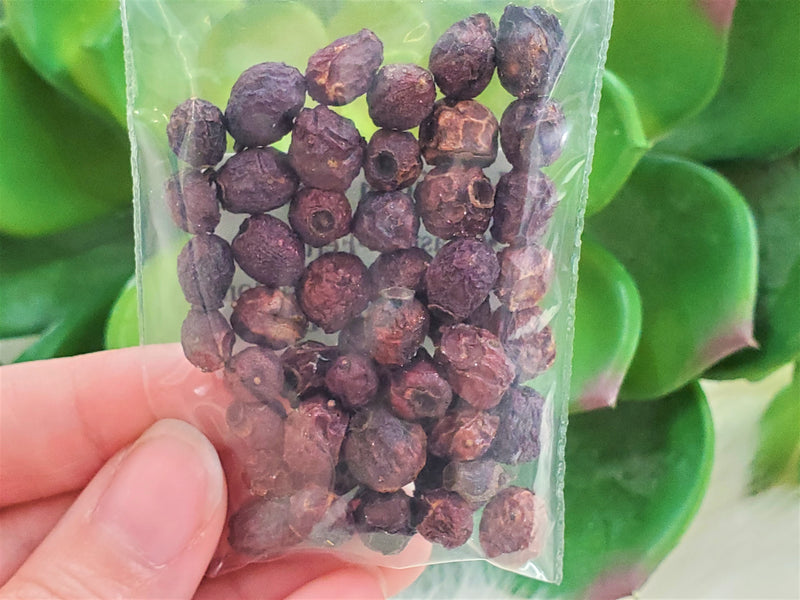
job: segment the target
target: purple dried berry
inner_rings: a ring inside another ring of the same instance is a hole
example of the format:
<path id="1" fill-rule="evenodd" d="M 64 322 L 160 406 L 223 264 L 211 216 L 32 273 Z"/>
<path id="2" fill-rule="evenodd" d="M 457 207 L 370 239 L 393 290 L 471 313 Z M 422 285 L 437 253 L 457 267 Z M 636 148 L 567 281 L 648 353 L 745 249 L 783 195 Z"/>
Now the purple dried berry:
<path id="1" fill-rule="evenodd" d="M 334 191 L 327 191 L 314 188 L 304 188 L 296 195 L 291 204 L 288 217 L 291 225 L 304 242 L 313 247 L 322 247 L 350 233 L 352 213 L 349 201 L 342 192 Z"/>
<path id="2" fill-rule="evenodd" d="M 551 164 L 560 157 L 566 137 L 565 118 L 558 104 L 548 99 L 525 99 L 512 102 L 503 113 L 500 123 L 500 143 L 504 154 L 509 162 L 517 169 L 527 171 L 531 168 L 540 168 Z"/>
<path id="3" fill-rule="evenodd" d="M 367 93 L 367 99 L 369 114 L 375 124 L 379 127 L 398 130 L 406 130 L 418 126 L 431 111 L 435 102 L 436 91 L 433 77 L 429 71 L 413 64 L 390 64 L 384 66 L 377 72 Z"/>
<path id="4" fill-rule="evenodd" d="M 325 375 L 338 354 L 338 349 L 315 341 L 306 341 L 287 349 L 281 357 L 287 384 L 297 395 L 301 395 L 312 389 L 323 387 L 325 379 Z"/>
<path id="5" fill-rule="evenodd" d="M 389 403 L 394 413 L 405 420 L 414 421 L 427 418 L 442 418 L 453 399 L 452 390 L 446 379 L 441 375 L 431 359 L 425 351 L 421 351 L 407 367 L 391 372 L 388 396 Z"/>
<path id="6" fill-rule="evenodd" d="M 372 358 L 379 364 L 401 366 L 409 362 L 423 342 L 428 332 L 429 324 L 428 310 L 414 297 L 413 290 L 406 288 L 388 288 L 382 292 L 381 297 L 368 308 L 365 314 L 364 328 L 365 344 Z"/>
<path id="7" fill-rule="evenodd" d="M 494 23 L 488 15 L 482 13 L 470 16 L 450 26 L 434 45 L 430 53 L 429 66 L 438 87 L 446 97 L 461 100 L 474 98 L 486 88 L 491 80 L 495 67 L 495 52 L 494 41 L 496 30 Z"/>
<path id="8" fill-rule="evenodd" d="M 353 234 L 363 245 L 372 250 L 382 252 L 388 252 L 415 247 L 419 228 L 419 220 L 414 209 L 414 203 L 410 196 L 400 191 L 366 192 L 360 201 L 353 219 Z"/>
<path id="9" fill-rule="evenodd" d="M 468 461 L 476 459 L 484 455 L 492 443 L 498 430 L 499 418 L 487 412 L 463 404 L 449 412 L 436 423 L 429 436 L 429 453 L 455 461 Z"/>
<path id="10" fill-rule="evenodd" d="M 165 200 L 175 224 L 181 229 L 192 234 L 213 233 L 220 220 L 220 210 L 217 195 L 217 185 L 209 175 L 198 170 L 183 170 L 176 173 L 166 181 L 164 192 Z"/>
<path id="11" fill-rule="evenodd" d="M 177 157 L 195 167 L 215 166 L 223 157 L 226 147 L 226 132 L 222 113 L 219 108 L 207 101 L 197 98 L 190 98 L 176 107 L 172 113 L 167 128 L 167 134 L 170 147 Z"/>
<path id="12" fill-rule="evenodd" d="M 306 334 L 307 321 L 294 296 L 272 288 L 258 286 L 244 291 L 232 305 L 231 325 L 239 337 L 250 343 L 261 345 L 278 350 L 294 344 Z"/>
<path id="13" fill-rule="evenodd" d="M 374 190 L 381 191 L 391 191 L 405 188 L 413 184 L 418 178 L 422 170 L 422 160 L 418 143 L 414 135 L 406 131 L 398 131 L 387 129 L 381 129 L 374 133 L 366 148 L 364 163 L 364 174 L 367 181 Z"/>
<path id="14" fill-rule="evenodd" d="M 532 308 L 546 293 L 554 271 L 553 256 L 545 247 L 535 244 L 521 247 L 507 247 L 498 253 L 500 272 L 495 288 L 498 299 L 512 312 Z"/>
<path id="15" fill-rule="evenodd" d="M 490 450 L 490 456 L 499 462 L 512 465 L 533 461 L 539 456 L 540 448 L 540 431 L 544 399 L 541 395 L 531 388 L 515 386 L 509 389 L 500 404 L 490 411 L 501 419 L 495 440 Z"/>
<path id="16" fill-rule="evenodd" d="M 444 165 L 456 163 L 486 167 L 495 161 L 498 149 L 498 121 L 489 109 L 473 100 L 452 101 L 445 99 L 437 101 L 431 114 L 420 124 L 419 135 L 419 142 L 422 154 L 426 162 L 431 165 Z"/>
<path id="17" fill-rule="evenodd" d="M 425 291 L 425 273 L 432 259 L 426 251 L 417 247 L 381 254 L 369 267 L 369 271 L 376 293 L 391 287 L 403 287 L 411 289 L 418 293 Z"/>
<path id="18" fill-rule="evenodd" d="M 541 501 L 528 489 L 513 486 L 500 491 L 484 508 L 479 528 L 480 543 L 487 557 L 493 558 L 506 554 L 522 551 L 532 554 L 536 554 L 536 548 L 540 542 L 538 538 L 540 525 L 539 521 L 542 516 L 543 508 Z"/>
<path id="19" fill-rule="evenodd" d="M 305 256 L 304 245 L 290 227 L 278 219 L 266 214 L 252 216 L 243 221 L 238 232 L 231 244 L 236 262 L 245 273 L 260 283 L 270 287 L 291 286 L 295 284 L 303 271 Z"/>
<path id="20" fill-rule="evenodd" d="M 486 504 L 502 488 L 510 481 L 510 477 L 500 465 L 494 461 L 486 459 L 472 461 L 448 463 L 443 472 L 443 487 L 451 491 L 455 492 L 465 500 L 474 511 Z M 495 444 L 500 434 L 503 423 L 502 420 L 495 440 Z"/>
<path id="21" fill-rule="evenodd" d="M 256 452 L 281 455 L 283 451 L 283 430 L 284 416 L 278 413 L 271 404 L 254 403 L 236 399 L 226 408 L 226 422 L 231 433 L 237 438 L 246 442 L 248 448 Z"/>
<path id="22" fill-rule="evenodd" d="M 222 307 L 225 296 L 232 282 L 235 270 L 231 248 L 225 240 L 213 234 L 194 236 L 178 254 L 177 265 L 178 280 L 187 301 L 194 306 L 208 310 Z"/>
<path id="23" fill-rule="evenodd" d="M 221 168 L 217 177 L 217 182 L 220 188 L 222 205 L 228 212 L 257 214 L 269 211 L 286 204 L 297 190 L 299 179 L 291 167 L 286 155 L 272 148 L 251 148 L 233 155 Z"/>
<path id="24" fill-rule="evenodd" d="M 491 327 L 497 334 L 504 346 L 506 353 L 516 366 L 519 380 L 524 381 L 531 379 L 548 369 L 554 364 L 556 356 L 556 349 L 551 328 L 547 324 L 539 307 L 523 310 L 513 313 L 504 307 L 500 307 L 493 315 Z"/>
<path id="25" fill-rule="evenodd" d="M 268 403 L 272 404 L 279 401 L 284 385 L 284 374 L 280 358 L 274 351 L 256 346 L 250 346 L 233 356 L 226 365 L 224 375 L 226 384 L 236 399 L 244 401 Z"/>
<path id="26" fill-rule="evenodd" d="M 358 505 L 354 514 L 356 526 L 363 531 L 382 531 L 393 534 L 398 533 L 408 535 L 412 534 L 411 517 L 411 498 L 402 491 L 397 491 L 389 493 L 381 493 L 366 489 L 357 499 Z"/>
<path id="27" fill-rule="evenodd" d="M 378 375 L 372 362 L 369 358 L 358 354 L 346 354 L 337 358 L 328 370 L 325 379 L 326 387 L 332 395 L 339 399 L 345 408 L 354 409 L 369 403 L 376 395 L 379 382 Z"/>
<path id="28" fill-rule="evenodd" d="M 415 504 L 415 510 L 420 520 L 417 526 L 417 531 L 422 537 L 431 542 L 440 544 L 444 547 L 450 549 L 460 546 L 467 542 L 472 535 L 473 527 L 473 512 L 468 503 L 456 493 L 441 489 L 421 493 Z"/>
<path id="29" fill-rule="evenodd" d="M 491 232 L 494 239 L 501 243 L 520 245 L 531 241 L 542 234 L 550 221 L 558 201 L 554 184 L 549 178 L 539 171 L 532 172 L 516 169 L 501 176 L 495 190 L 495 203 Z"/>
<path id="30" fill-rule="evenodd" d="M 185 356 L 193 365 L 206 372 L 215 371 L 223 367 L 230 357 L 235 339 L 235 336 L 224 316 L 218 310 L 204 311 L 200 309 L 192 308 L 183 322 L 181 329 L 181 343 Z"/>

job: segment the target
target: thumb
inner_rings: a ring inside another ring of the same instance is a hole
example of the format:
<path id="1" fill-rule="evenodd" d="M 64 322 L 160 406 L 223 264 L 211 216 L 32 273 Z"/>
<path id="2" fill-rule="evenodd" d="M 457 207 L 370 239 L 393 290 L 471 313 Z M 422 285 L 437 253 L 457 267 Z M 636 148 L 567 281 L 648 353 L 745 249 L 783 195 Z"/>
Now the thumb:
<path id="1" fill-rule="evenodd" d="M 163 420 L 150 427 L 133 445 L 114 456 L 99 472 L 48 536 L 0 591 L 0 597 L 93 598 L 128 597 L 191 598 L 200 582 L 217 544 L 224 523 L 226 500 L 224 477 L 217 454 L 208 440 L 189 424 L 174 420 Z"/>

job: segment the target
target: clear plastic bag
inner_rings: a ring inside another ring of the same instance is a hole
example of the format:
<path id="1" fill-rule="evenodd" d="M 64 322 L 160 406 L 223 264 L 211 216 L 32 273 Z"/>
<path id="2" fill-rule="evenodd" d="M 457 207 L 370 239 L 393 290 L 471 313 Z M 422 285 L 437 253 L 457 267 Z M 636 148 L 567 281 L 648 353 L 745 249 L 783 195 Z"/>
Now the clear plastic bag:
<path id="1" fill-rule="evenodd" d="M 456 1 L 204 2 L 122 0 L 137 223 L 137 276 L 143 343 L 182 341 L 188 360 L 209 375 L 186 399 L 186 416 L 216 442 L 229 483 L 229 520 L 209 574 L 299 551 L 331 551 L 351 561 L 396 567 L 481 559 L 531 577 L 559 582 L 563 549 L 563 465 L 578 254 L 602 72 L 612 12 L 611 0 L 545 0 L 540 8 L 507 8 L 505 0 Z M 149 389 L 180 388 L 180 381 L 150 379 Z"/>

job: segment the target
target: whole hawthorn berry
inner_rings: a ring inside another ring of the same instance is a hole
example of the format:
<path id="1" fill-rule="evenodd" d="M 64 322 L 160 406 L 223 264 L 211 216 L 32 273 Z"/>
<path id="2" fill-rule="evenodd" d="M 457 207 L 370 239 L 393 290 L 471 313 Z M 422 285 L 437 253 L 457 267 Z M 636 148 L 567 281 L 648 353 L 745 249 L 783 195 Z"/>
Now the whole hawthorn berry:
<path id="1" fill-rule="evenodd" d="M 521 99 L 511 103 L 503 113 L 500 123 L 500 145 L 508 161 L 517 169 L 526 171 L 532 168 L 540 168 L 551 164 L 560 157 L 565 142 L 566 134 L 565 117 L 559 105 L 548 99 Z"/>
<path id="2" fill-rule="evenodd" d="M 278 350 L 294 344 L 306 334 L 307 321 L 293 294 L 287 294 L 279 289 L 257 286 L 244 291 L 234 303 L 230 319 L 232 327 L 238 336 L 247 342 L 264 346 Z"/>
<path id="3" fill-rule="evenodd" d="M 446 30 L 433 46 L 429 59 L 429 67 L 439 88 L 446 97 L 459 100 L 471 99 L 480 94 L 490 83 L 495 67 L 495 45 L 496 27 L 488 15 L 483 13 L 473 15 L 455 23 Z"/>
<path id="4" fill-rule="evenodd" d="M 425 291 L 425 273 L 432 259 L 426 251 L 417 247 L 413 247 L 379 255 L 368 269 L 375 291 L 378 295 L 382 290 L 393 287 L 403 287 L 411 289 L 418 293 Z"/>
<path id="5" fill-rule="evenodd" d="M 359 172 L 362 165 L 365 142 L 351 120 L 344 118 L 322 104 L 312 109 L 303 109 L 296 119 L 288 152 L 291 163 L 304 185 L 320 189 L 345 192 Z"/>
<path id="6" fill-rule="evenodd" d="M 411 186 L 418 178 L 421 173 L 423 164 L 417 139 L 410 132 L 385 129 L 380 129 L 375 132 L 367 145 L 364 160 L 364 174 L 367 181 L 372 188 L 378 191 L 390 191 L 402 189 Z"/>
<path id="7" fill-rule="evenodd" d="M 477 459 L 485 454 L 494 440 L 498 429 L 499 421 L 498 417 L 482 410 L 478 410 L 469 405 L 462 404 L 450 411 L 435 424 L 429 435 L 428 442 L 428 451 L 432 454 L 454 461 L 469 461 Z"/>
<path id="8" fill-rule="evenodd" d="M 170 117 L 167 127 L 167 136 L 170 147 L 178 158 L 195 167 L 215 166 L 223 157 L 226 147 L 226 131 L 222 113 L 218 107 L 208 101 L 198 98 L 189 98 L 175 108 Z"/>
<path id="9" fill-rule="evenodd" d="M 558 201 L 554 184 L 548 177 L 539 171 L 528 171 L 515 169 L 500 176 L 495 190 L 493 218 L 491 233 L 494 239 L 501 243 L 519 245 L 535 239 L 544 232 L 556 208 Z"/>
<path id="10" fill-rule="evenodd" d="M 491 165 L 496 159 L 498 148 L 498 135 L 499 125 L 497 119 L 488 108 L 473 100 L 455 101 L 444 99 L 436 102 L 432 111 L 420 125 L 419 132 L 419 143 L 422 154 L 426 162 L 431 165 L 444 165 L 456 163 L 485 167 Z"/>
<path id="11" fill-rule="evenodd" d="M 243 401 L 269 403 L 274 406 L 274 402 L 279 402 L 284 386 L 284 374 L 280 358 L 273 350 L 256 346 L 250 346 L 232 356 L 225 366 L 224 376 L 226 385 L 235 398 Z"/>
<path id="12" fill-rule="evenodd" d="M 321 104 L 338 106 L 347 104 L 367 91 L 372 78 L 383 60 L 383 45 L 374 33 L 366 28 L 357 33 L 340 38 L 310 56 L 305 74 L 309 96 Z"/>
<path id="13" fill-rule="evenodd" d="M 389 192 L 368 192 L 363 195 L 357 207 L 353 220 L 352 228 L 353 234 L 361 244 L 374 251 L 385 252 L 410 248 L 416 245 L 419 226 L 419 218 L 416 214 L 412 198 L 402 191 L 391 191 Z"/>
<path id="14" fill-rule="evenodd" d="M 418 126 L 431 111 L 435 101 L 436 91 L 433 77 L 428 70 L 413 64 L 389 64 L 381 68 L 376 74 L 367 93 L 368 112 L 377 127 L 399 130 L 406 130 Z"/>
<path id="15" fill-rule="evenodd" d="M 537 244 L 531 244 L 527 246 L 505 248 L 498 253 L 498 258 L 500 266 L 500 273 L 495 286 L 495 291 L 498 298 L 511 312 L 532 308 L 544 296 L 547 291 L 554 272 L 553 256 L 545 247 Z"/>
<path id="16" fill-rule="evenodd" d="M 462 462 L 456 461 L 448 463 L 443 470 L 443 488 L 459 494 L 469 505 L 471 509 L 476 510 L 488 502 L 502 488 L 510 481 L 510 477 L 500 464 L 492 460 L 483 458 L 478 460 Z M 498 429 L 498 437 L 501 429 Z M 502 420 L 500 426 L 502 429 Z"/>
<path id="17" fill-rule="evenodd" d="M 213 234 L 201 234 L 190 239 L 178 255 L 177 264 L 178 280 L 186 300 L 193 306 L 207 310 L 221 308 L 224 302 L 224 298 L 232 282 L 235 269 L 231 248 L 225 240 Z"/>
<path id="18" fill-rule="evenodd" d="M 266 214 L 252 215 L 243 221 L 231 245 L 236 262 L 244 272 L 258 282 L 271 287 L 290 286 L 295 285 L 304 269 L 305 252 L 303 243 L 287 224 L 276 218 Z"/>
<path id="19" fill-rule="evenodd" d="M 284 205 L 290 200 L 298 188 L 299 180 L 289 163 L 287 156 L 275 148 L 249 148 L 234 155 L 227 160 L 220 170 L 217 179 L 221 194 L 222 207 L 233 213 L 242 213 L 257 214 L 269 211 Z"/>
<path id="20" fill-rule="evenodd" d="M 224 316 L 217 310 L 206 311 L 192 307 L 181 325 L 181 342 L 184 353 L 189 362 L 205 372 L 215 371 L 222 368 L 230 357 L 235 339 L 235 336 Z"/>
<path id="21" fill-rule="evenodd" d="M 342 192 L 321 190 L 314 188 L 302 188 L 291 202 L 288 216 L 291 226 L 304 242 L 313 247 L 322 247 L 350 233 L 352 214 L 351 207 L 348 199 Z"/>
<path id="22" fill-rule="evenodd" d="M 194 234 L 209 234 L 213 232 L 220 220 L 220 211 L 216 184 L 209 174 L 196 170 L 185 169 L 173 174 L 167 181 L 164 188 L 164 197 L 174 223 L 182 230 Z"/>
<path id="23" fill-rule="evenodd" d="M 350 409 L 355 409 L 368 403 L 374 398 L 378 390 L 379 380 L 373 362 L 368 358 L 359 354 L 345 354 L 338 357 L 328 370 L 325 379 L 325 383 L 328 390 L 334 397 L 338 398 L 344 407 Z"/>
<path id="24" fill-rule="evenodd" d="M 473 511 L 467 502 L 456 493 L 443 489 L 438 489 L 421 493 L 414 503 L 418 521 L 417 532 L 428 541 L 439 544 L 448 549 L 459 547 L 468 541 L 473 531 Z"/>
<path id="25" fill-rule="evenodd" d="M 484 552 L 488 558 L 495 558 L 501 555 L 519 552 L 534 555 L 540 542 L 539 537 L 540 520 L 543 516 L 543 504 L 529 489 L 513 486 L 502 490 L 484 507 L 479 528 L 479 539 Z"/>
<path id="26" fill-rule="evenodd" d="M 535 377 L 549 368 L 554 364 L 556 356 L 556 349 L 551 328 L 547 324 L 540 307 L 536 306 L 532 308 L 518 311 L 513 313 L 504 307 L 497 308 L 492 318 L 492 329 L 496 332 L 502 343 L 508 356 L 516 366 L 519 380 L 525 381 Z"/>
<path id="27" fill-rule="evenodd" d="M 423 343 L 428 332 L 429 318 L 427 309 L 414 297 L 413 290 L 406 288 L 388 288 L 381 293 L 381 297 L 371 304 L 364 315 L 364 328 L 365 344 L 372 358 L 381 365 L 402 366 L 409 362 Z"/>
<path id="28" fill-rule="evenodd" d="M 240 147 L 266 146 L 279 140 L 290 131 L 294 120 L 302 108 L 305 101 L 306 83 L 301 73 L 295 68 L 282 63 L 272 62 L 265 62 L 253 66 L 244 71 L 233 85 L 225 113 L 228 130 Z"/>
<path id="29" fill-rule="evenodd" d="M 339 330 L 367 307 L 372 291 L 368 272 L 361 259 L 352 254 L 341 252 L 330 252 L 322 255 L 310 263 L 303 273 L 297 288 L 298 300 L 303 311 L 309 320 L 319 326 L 328 334 Z"/>
<path id="30" fill-rule="evenodd" d="M 354 513 L 356 527 L 362 531 L 383 531 L 387 533 L 410 535 L 413 531 L 411 523 L 412 518 L 410 497 L 401 490 L 388 493 L 382 493 L 367 489 L 357 497 L 358 505 Z"/>
<path id="31" fill-rule="evenodd" d="M 315 341 L 306 341 L 289 348 L 281 355 L 281 359 L 287 384 L 290 389 L 299 396 L 307 392 L 324 386 L 325 378 L 327 371 L 336 359 L 338 355 L 338 349 Z"/>
<path id="32" fill-rule="evenodd" d="M 501 84 L 509 93 L 520 98 L 535 96 L 544 96 L 549 93 L 559 75 L 565 59 L 567 49 L 562 28 L 557 17 L 536 6 L 530 8 L 508 5 L 500 19 L 496 39 L 496 60 L 498 75 Z"/>
<path id="33" fill-rule="evenodd" d="M 531 388 L 523 386 L 512 386 L 498 405 L 491 412 L 500 418 L 500 422 L 497 435 L 488 454 L 497 461 L 506 464 L 514 465 L 533 461 L 539 456 L 540 448 L 540 432 L 544 400 L 540 394 Z"/>
<path id="34" fill-rule="evenodd" d="M 412 362 L 403 368 L 393 371 L 390 376 L 388 395 L 389 404 L 393 412 L 401 418 L 411 421 L 416 421 L 428 418 L 438 419 L 444 416 L 453 399 L 452 389 L 447 381 L 439 372 L 432 360 L 424 350 L 420 350 Z"/>

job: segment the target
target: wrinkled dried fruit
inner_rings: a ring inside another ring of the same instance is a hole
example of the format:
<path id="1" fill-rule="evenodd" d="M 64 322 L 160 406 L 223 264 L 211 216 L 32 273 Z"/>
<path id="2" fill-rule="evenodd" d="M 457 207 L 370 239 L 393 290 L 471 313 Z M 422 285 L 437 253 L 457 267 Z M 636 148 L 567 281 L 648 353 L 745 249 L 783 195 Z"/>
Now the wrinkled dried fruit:
<path id="1" fill-rule="evenodd" d="M 381 191 L 391 191 L 405 188 L 413 184 L 418 178 L 422 170 L 422 160 L 418 143 L 414 135 L 406 131 L 398 131 L 386 129 L 381 129 L 374 133 L 366 148 L 364 163 L 364 174 L 367 181 L 374 190 Z"/>
<path id="2" fill-rule="evenodd" d="M 352 213 L 349 201 L 342 192 L 321 190 L 314 188 L 304 188 L 295 196 L 290 206 L 288 218 L 292 227 L 305 243 L 313 247 L 322 247 L 346 235 L 350 232 Z"/>
<path id="3" fill-rule="evenodd" d="M 476 459 L 484 455 L 492 443 L 498 430 L 499 418 L 493 415 L 468 405 L 460 405 L 448 413 L 437 422 L 429 436 L 429 453 L 456 461 L 467 461 Z"/>
<path id="4" fill-rule="evenodd" d="M 303 271 L 305 256 L 304 245 L 290 227 L 278 219 L 267 214 L 259 214 L 245 219 L 240 226 L 238 234 L 234 238 L 231 245 L 236 262 L 245 273 L 260 283 L 270 287 L 291 286 L 295 284 Z"/>
<path id="5" fill-rule="evenodd" d="M 183 248 L 179 254 L 177 261 L 178 280 L 186 300 L 194 306 L 208 310 L 222 307 L 225 296 L 232 282 L 235 270 L 231 248 L 225 240 L 213 234 L 194 236 Z"/>
<path id="6" fill-rule="evenodd" d="M 458 100 L 471 99 L 480 94 L 490 83 L 495 67 L 495 51 L 494 42 L 496 31 L 494 23 L 488 15 L 482 13 L 470 16 L 450 26 L 434 45 L 430 53 L 429 66 L 437 85 L 445 96 Z"/>
<path id="7" fill-rule="evenodd" d="M 432 360 L 423 349 L 409 365 L 402 369 L 392 372 L 390 379 L 388 397 L 390 405 L 394 413 L 404 419 L 412 421 L 428 418 L 440 418 L 444 415 L 452 400 L 452 389 L 445 379 L 438 371 Z"/>
<path id="8" fill-rule="evenodd" d="M 500 123 L 500 144 L 507 159 L 515 168 L 523 171 L 533 168 L 540 168 L 551 164 L 560 157 L 565 142 L 566 134 L 565 117 L 559 105 L 548 99 L 525 99 L 512 102 L 503 113 Z"/>
<path id="9" fill-rule="evenodd" d="M 299 184 L 299 179 L 290 165 L 287 156 L 273 148 L 251 148 L 240 152 L 229 158 L 220 170 L 216 180 L 220 188 L 222 205 L 228 212 L 257 214 L 269 211 L 284 205 L 291 199 Z"/>
<path id="10" fill-rule="evenodd" d="M 513 170 L 500 177 L 495 190 L 493 220 L 491 231 L 493 238 L 500 243 L 520 245 L 537 238 L 544 232 L 555 210 L 558 200 L 554 184 L 549 178 L 539 171 L 529 172 L 521 170 Z"/>
<path id="11" fill-rule="evenodd" d="M 165 201 L 175 224 L 181 229 L 192 234 L 213 233 L 220 220 L 220 210 L 217 195 L 217 185 L 209 175 L 198 170 L 187 170 L 176 172 L 167 180 L 164 190 Z"/>
<path id="12" fill-rule="evenodd" d="M 226 410 L 226 421 L 230 430 L 236 437 L 245 441 L 249 450 L 267 453 L 280 456 L 283 451 L 283 429 L 284 417 L 269 404 L 254 403 L 239 399 L 235 399 Z"/>
<path id="13" fill-rule="evenodd" d="M 367 99 L 369 114 L 375 124 L 379 127 L 398 130 L 406 130 L 418 126 L 431 111 L 435 100 L 436 92 L 433 76 L 425 69 L 413 64 L 390 64 L 384 66 L 377 72 L 367 93 Z"/>
<path id="14" fill-rule="evenodd" d="M 226 147 L 226 131 L 222 113 L 219 108 L 207 101 L 197 98 L 190 98 L 176 107 L 170 117 L 167 127 L 167 136 L 170 147 L 177 157 L 195 167 L 214 166 L 223 158 Z"/>
<path id="15" fill-rule="evenodd" d="M 416 245 L 419 226 L 419 219 L 415 213 L 413 199 L 402 191 L 392 191 L 390 192 L 368 192 L 363 195 L 357 207 L 353 220 L 353 234 L 363 245 L 374 251 L 385 252 L 410 248 Z"/>
<path id="16" fill-rule="evenodd" d="M 244 291 L 232 305 L 231 325 L 238 336 L 247 342 L 264 346 L 278 350 L 294 344 L 306 334 L 307 321 L 294 296 L 277 289 L 261 286 L 257 286 Z"/>
<path id="17" fill-rule="evenodd" d="M 554 364 L 556 356 L 556 349 L 552 331 L 543 317 L 543 313 L 539 307 L 523 310 L 513 313 L 504 307 L 499 307 L 493 316 L 491 329 L 496 332 L 504 346 L 506 353 L 516 366 L 519 380 L 524 381 L 531 379 L 548 369 Z"/>
<path id="18" fill-rule="evenodd" d="M 537 537 L 541 507 L 541 502 L 530 490 L 519 487 L 509 487 L 499 492 L 484 508 L 479 528 L 479 537 L 481 545 L 487 557 L 492 558 L 505 554 L 521 551 L 535 553 L 538 542 Z"/>
<path id="19" fill-rule="evenodd" d="M 496 282 L 495 291 L 499 300 L 512 312 L 533 308 L 547 291 L 554 272 L 553 256 L 545 247 L 537 244 L 532 244 L 522 247 L 508 247 L 497 253 L 500 266 L 500 274 Z"/>
<path id="20" fill-rule="evenodd" d="M 205 372 L 215 371 L 223 367 L 230 357 L 235 339 L 234 334 L 225 318 L 218 310 L 204 311 L 200 309 L 192 308 L 183 322 L 181 329 L 181 342 L 184 353 L 189 362 Z"/>
<path id="21" fill-rule="evenodd" d="M 288 348 L 281 356 L 285 377 L 288 387 L 298 395 L 301 395 L 316 388 L 321 388 L 324 384 L 326 373 L 338 355 L 338 349 L 315 341 L 307 341 L 295 346 Z"/>
<path id="22" fill-rule="evenodd" d="M 413 291 L 407 288 L 388 288 L 382 292 L 382 296 L 370 306 L 365 314 L 364 328 L 365 344 L 371 356 L 378 364 L 401 366 L 409 362 L 416 353 L 427 335 L 430 321 L 427 309 L 414 297 Z"/>
<path id="23" fill-rule="evenodd" d="M 363 531 L 383 531 L 389 533 L 399 533 L 408 535 L 412 534 L 411 517 L 411 498 L 402 491 L 387 493 L 381 493 L 370 490 L 366 490 L 357 498 L 358 506 L 354 514 L 356 526 Z"/>
<path id="24" fill-rule="evenodd" d="M 476 510 L 485 504 L 503 487 L 512 479 L 498 462 L 487 459 L 473 461 L 448 463 L 443 472 L 443 487 L 461 496 L 469 505 L 471 509 Z M 500 436 L 503 424 L 502 420 L 495 441 Z"/>
<path id="25" fill-rule="evenodd" d="M 463 545 L 471 537 L 473 529 L 473 512 L 467 502 L 457 494 L 443 489 L 424 492 L 415 501 L 415 511 L 420 519 L 417 525 L 417 531 L 422 537 L 431 542 L 440 544 L 444 547 L 450 549 Z"/>
<path id="26" fill-rule="evenodd" d="M 369 266 L 369 273 L 373 283 L 375 292 L 379 294 L 383 290 L 392 287 L 403 287 L 411 289 L 418 293 L 425 291 L 425 273 L 432 259 L 426 251 L 417 247 L 382 254 Z"/>
<path id="27" fill-rule="evenodd" d="M 225 382 L 235 398 L 245 401 L 268 403 L 277 401 L 281 396 L 284 384 L 284 374 L 280 359 L 274 351 L 256 346 L 251 346 L 234 355 L 228 362 L 225 369 Z"/>
<path id="28" fill-rule="evenodd" d="M 377 392 L 379 382 L 378 375 L 372 362 L 369 358 L 358 354 L 345 354 L 336 359 L 327 372 L 325 379 L 325 383 L 328 390 L 332 395 L 339 399 L 345 408 L 354 409 L 364 405 L 371 401 Z"/>
<path id="29" fill-rule="evenodd" d="M 510 389 L 504 397 L 500 404 L 490 411 L 500 417 L 500 424 L 495 441 L 490 450 L 490 455 L 499 462 L 512 465 L 533 461 L 539 456 L 540 448 L 540 431 L 544 399 L 541 395 L 531 388 L 514 386 Z"/>
<path id="30" fill-rule="evenodd" d="M 420 148 L 425 161 L 431 165 L 445 165 L 455 163 L 485 167 L 495 162 L 498 149 L 498 121 L 489 109 L 473 100 L 454 101 L 445 99 L 436 102 L 432 113 L 420 124 L 419 135 Z"/>

